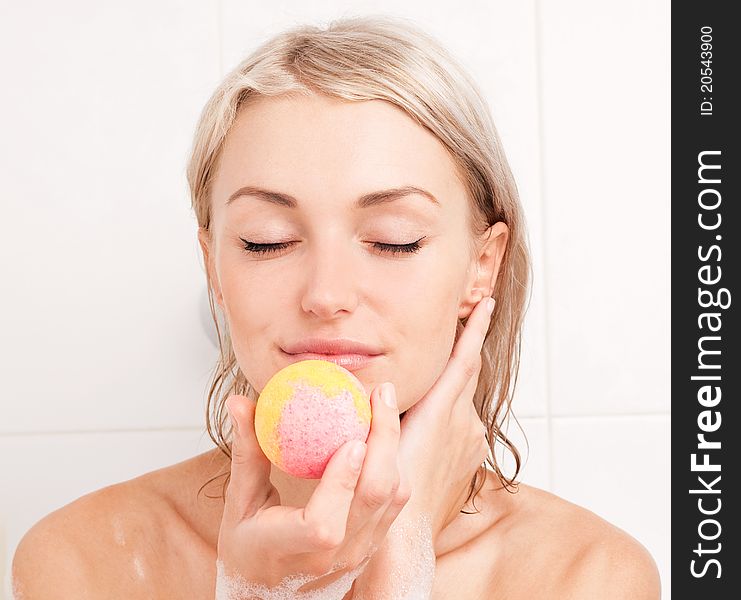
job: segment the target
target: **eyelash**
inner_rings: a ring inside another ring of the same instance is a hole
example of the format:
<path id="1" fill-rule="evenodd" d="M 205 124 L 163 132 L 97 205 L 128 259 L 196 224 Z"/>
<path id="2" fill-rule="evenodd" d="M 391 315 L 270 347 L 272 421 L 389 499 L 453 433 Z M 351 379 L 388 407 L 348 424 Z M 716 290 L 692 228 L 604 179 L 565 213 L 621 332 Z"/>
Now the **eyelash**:
<path id="1" fill-rule="evenodd" d="M 375 242 L 372 244 L 381 251 L 396 255 L 409 253 L 409 254 L 418 252 L 421 248 L 420 242 L 425 238 L 423 237 L 416 241 L 408 244 L 390 244 Z M 270 244 L 259 244 L 240 238 L 244 245 L 244 250 L 251 253 L 258 254 L 268 254 L 277 252 L 290 246 L 291 242 L 287 242 Z"/>

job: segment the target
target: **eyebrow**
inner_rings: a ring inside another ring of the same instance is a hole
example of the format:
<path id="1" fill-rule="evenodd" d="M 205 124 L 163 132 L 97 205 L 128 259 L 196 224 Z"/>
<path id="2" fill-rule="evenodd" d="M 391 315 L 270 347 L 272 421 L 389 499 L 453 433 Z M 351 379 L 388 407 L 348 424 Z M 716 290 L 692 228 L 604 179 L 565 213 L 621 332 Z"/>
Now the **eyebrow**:
<path id="1" fill-rule="evenodd" d="M 414 194 L 420 195 L 426 198 L 436 205 L 441 205 L 432 193 L 415 186 L 405 186 L 377 191 L 365 194 L 357 199 L 355 208 L 365 208 L 390 202 Z M 238 198 L 250 196 L 279 205 L 295 209 L 298 203 L 295 198 L 287 194 L 252 186 L 244 186 L 235 191 L 227 200 L 226 205 L 230 204 Z"/>

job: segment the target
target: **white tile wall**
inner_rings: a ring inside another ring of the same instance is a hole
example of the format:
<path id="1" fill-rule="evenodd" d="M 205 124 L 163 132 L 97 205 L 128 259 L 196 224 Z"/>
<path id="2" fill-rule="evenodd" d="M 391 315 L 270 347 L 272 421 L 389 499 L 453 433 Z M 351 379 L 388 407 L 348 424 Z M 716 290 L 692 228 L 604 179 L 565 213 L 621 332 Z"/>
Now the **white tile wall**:
<path id="1" fill-rule="evenodd" d="M 202 328 L 192 326 L 204 280 L 196 255 L 195 219 L 190 212 L 184 177 L 185 159 L 198 113 L 219 76 L 216 7 L 199 1 L 106 3 L 79 0 L 64 3 L 15 3 L 2 10 L 10 17 L 0 19 L 0 51 L 4 79 L 11 81 L 0 98 L 0 178 L 3 182 L 4 233 L 0 238 L 4 285 L 0 321 L 4 350 L 0 370 L 4 400 L 0 406 L 0 432 L 21 432 L 201 426 L 201 404 L 212 352 Z"/>
<path id="2" fill-rule="evenodd" d="M 652 416 L 560 417 L 552 419 L 553 463 L 553 492 L 594 512 L 638 539 L 652 554 L 663 576 L 664 597 L 669 598 L 670 548 L 670 457 L 667 451 L 670 444 L 670 419 L 668 415 Z"/>
<path id="3" fill-rule="evenodd" d="M 539 19 L 541 65 L 544 162 L 544 219 L 546 223 L 547 327 L 551 348 L 549 365 L 552 414 L 561 415 L 647 413 L 666 413 L 669 409 L 669 268 L 670 264 L 669 173 L 669 2 L 658 0 L 608 3 L 585 0 L 542 0 Z"/>
<path id="4" fill-rule="evenodd" d="M 4 282 L 0 316 L 0 471 L 3 481 L 0 505 L 0 569 L 7 569 L 21 534 L 45 514 L 90 491 L 184 459 L 210 448 L 210 440 L 201 433 L 205 392 L 215 350 L 203 326 L 204 282 L 184 175 L 186 157 L 197 115 L 221 76 L 262 39 L 290 25 L 370 12 L 406 15 L 441 40 L 470 71 L 486 94 L 516 178 L 529 223 L 535 278 L 532 302 L 525 328 L 522 367 L 515 410 L 530 444 L 529 454 L 514 421 L 509 429 L 527 459 L 520 479 L 585 506 L 629 532 L 650 549 L 661 569 L 665 599 L 669 598 L 669 185 L 669 3 L 663 0 L 593 3 L 586 0 L 470 1 L 448 4 L 337 1 L 249 3 L 231 0 L 112 4 L 75 0 L 64 5 L 16 3 L 3 8 L 0 23 L 0 66 L 10 84 L 0 98 L 0 173 L 5 227 L 0 238 L 0 262 Z"/>

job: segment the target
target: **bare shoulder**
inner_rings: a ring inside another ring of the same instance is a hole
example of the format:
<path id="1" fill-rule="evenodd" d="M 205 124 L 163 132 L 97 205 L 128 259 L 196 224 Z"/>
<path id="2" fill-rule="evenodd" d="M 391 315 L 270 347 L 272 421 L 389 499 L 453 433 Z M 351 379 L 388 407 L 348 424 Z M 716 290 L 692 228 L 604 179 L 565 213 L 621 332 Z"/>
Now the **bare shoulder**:
<path id="1" fill-rule="evenodd" d="M 574 600 L 599 598 L 603 600 L 630 598 L 636 600 L 659 600 L 661 591 L 658 570 L 652 557 L 645 547 L 629 534 L 590 511 L 544 490 L 521 484 L 519 492 L 522 496 L 517 510 L 513 511 L 512 536 L 531 541 L 529 554 L 532 558 L 536 540 L 538 549 L 533 556 L 544 564 L 543 573 L 547 573 L 547 586 L 560 591 L 552 597 L 570 598 Z"/>
<path id="2" fill-rule="evenodd" d="M 155 494 L 147 492 L 147 487 L 132 481 L 113 485 L 85 495 L 45 516 L 26 532 L 15 551 L 12 567 L 12 582 L 15 599 L 20 600 L 27 598 L 94 598 L 105 597 L 114 589 L 121 589 L 137 578 L 137 566 L 143 569 L 152 551 L 151 540 L 161 526 L 162 500 Z"/>
<path id="3" fill-rule="evenodd" d="M 605 533 L 602 538 L 586 544 L 582 553 L 575 557 L 573 565 L 564 584 L 564 589 L 568 591 L 568 596 L 575 599 L 600 597 L 606 600 L 629 598 L 639 600 L 658 600 L 661 596 L 661 586 L 657 567 L 652 557 L 640 543 L 628 534 L 620 530 Z"/>

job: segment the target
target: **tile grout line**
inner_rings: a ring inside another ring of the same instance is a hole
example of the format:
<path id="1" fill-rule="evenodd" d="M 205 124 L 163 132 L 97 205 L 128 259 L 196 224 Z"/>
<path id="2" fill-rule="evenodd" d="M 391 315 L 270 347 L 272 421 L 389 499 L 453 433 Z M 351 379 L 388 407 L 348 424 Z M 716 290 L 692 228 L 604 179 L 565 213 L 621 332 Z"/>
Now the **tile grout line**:
<path id="1" fill-rule="evenodd" d="M 552 415 L 552 419 L 592 419 L 615 420 L 629 418 L 646 418 L 667 417 L 671 417 L 671 413 L 668 411 L 658 411 L 654 412 L 634 413 L 595 414 L 560 414 Z"/>
<path id="2" fill-rule="evenodd" d="M 34 436 L 73 435 L 116 434 L 137 433 L 169 433 L 192 432 L 206 432 L 205 428 L 201 427 L 167 427 L 165 428 L 154 428 L 90 429 L 49 430 L 35 431 L 18 431 L 6 432 L 0 431 L 0 439 L 12 437 Z"/>
<path id="3" fill-rule="evenodd" d="M 547 414 L 535 415 L 520 415 L 517 419 L 524 420 L 539 420 L 582 419 L 615 420 L 629 418 L 642 418 L 671 417 L 670 411 L 653 411 L 651 412 L 643 412 L 639 413 L 635 412 L 623 413 L 555 413 L 551 412 Z"/>
<path id="4" fill-rule="evenodd" d="M 163 427 L 161 428 L 99 429 L 39 430 L 35 431 L 0 431 L 0 439 L 13 437 L 34 436 L 77 435 L 116 434 L 157 433 L 206 432 L 204 427 Z M 655 411 L 657 412 L 598 414 L 594 413 L 576 414 L 554 414 L 550 412 L 543 415 L 533 415 L 519 416 L 517 420 L 545 420 L 549 426 L 549 433 L 553 421 L 564 420 L 579 420 L 594 419 L 607 421 L 634 418 L 645 418 L 654 419 L 660 417 L 671 418 L 671 413 L 667 411 Z"/>
<path id="5" fill-rule="evenodd" d="M 546 413 L 548 460 L 548 485 L 549 491 L 553 492 L 554 486 L 554 446 L 552 420 L 552 397 L 551 356 L 550 313 L 548 289 L 547 251 L 548 241 L 547 233 L 545 196 L 546 188 L 544 128 L 544 87 L 543 76 L 541 12 L 540 0 L 534 0 L 533 4 L 535 56 L 535 71 L 537 91 L 538 161 L 539 165 L 541 224 L 542 249 L 541 253 L 543 261 L 543 295 L 545 325 L 543 331 L 545 351 L 545 367 L 544 371 L 545 387 Z"/>

